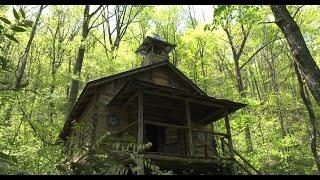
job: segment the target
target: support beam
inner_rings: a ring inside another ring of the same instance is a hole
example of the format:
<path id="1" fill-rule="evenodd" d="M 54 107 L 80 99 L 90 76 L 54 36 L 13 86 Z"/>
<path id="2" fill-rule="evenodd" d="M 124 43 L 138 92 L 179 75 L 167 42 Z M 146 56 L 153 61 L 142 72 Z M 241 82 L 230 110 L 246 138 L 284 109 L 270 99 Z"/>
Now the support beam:
<path id="1" fill-rule="evenodd" d="M 121 109 L 118 111 L 120 112 L 124 110 L 132 101 L 132 100 L 138 96 L 139 92 L 138 92 L 134 94 L 130 97 L 126 99 L 128 100 L 125 102 L 116 103 L 112 103 L 113 107 L 115 105 L 122 105 Z"/>
<path id="2" fill-rule="evenodd" d="M 112 131 L 108 130 L 111 134 L 118 135 L 126 131 L 130 128 L 136 125 L 138 123 L 135 121 L 131 123 L 125 127 L 120 130 L 116 131 Z"/>
<path id="3" fill-rule="evenodd" d="M 143 158 L 143 154 L 140 154 L 141 153 L 143 152 L 141 148 L 143 146 L 144 142 L 143 143 L 144 137 L 144 127 L 143 110 L 143 93 L 140 89 L 138 95 L 139 102 L 138 100 L 138 137 L 137 141 L 138 147 L 138 153 L 139 153 L 142 158 L 140 159 L 139 157 L 137 164 L 139 168 L 138 172 L 136 173 L 139 175 L 144 175 L 144 167 Z"/>
<path id="4" fill-rule="evenodd" d="M 211 111 L 207 116 L 206 116 L 199 121 L 201 123 L 202 123 L 211 119 L 215 116 L 219 114 L 224 112 L 224 109 L 220 110 Z"/>
<path id="5" fill-rule="evenodd" d="M 208 143 L 209 145 L 208 140 L 208 135 L 209 134 L 205 133 L 205 148 L 204 146 L 205 150 L 205 158 L 209 157 L 208 156 Z"/>
<path id="6" fill-rule="evenodd" d="M 194 156 L 195 152 L 194 154 L 194 149 L 193 136 L 192 131 L 191 118 L 190 111 L 189 102 L 187 101 L 185 101 L 186 116 L 188 129 L 189 129 L 188 132 L 189 146 L 190 152 L 190 156 Z"/>
<path id="7" fill-rule="evenodd" d="M 153 103 L 145 103 L 145 105 L 149 107 L 156 108 L 171 110 L 176 111 L 183 112 L 184 110 L 183 106 L 180 108 L 176 107 L 176 105 L 174 106 L 163 105 L 159 103 L 155 104 Z"/>
<path id="8" fill-rule="evenodd" d="M 200 129 L 194 128 L 192 130 L 194 131 L 206 133 L 219 136 L 224 137 L 228 137 L 228 134 L 224 133 L 217 132 Z"/>
<path id="9" fill-rule="evenodd" d="M 231 134 L 231 129 L 229 120 L 228 116 L 228 112 L 226 110 L 225 115 L 225 125 L 227 130 L 228 138 L 227 136 L 228 142 L 228 146 L 229 158 L 234 159 L 234 151 L 232 139 Z M 235 162 L 231 164 L 230 167 L 231 174 L 235 175 L 237 174 L 237 170 L 235 164 Z"/>
<path id="10" fill-rule="evenodd" d="M 157 126 L 164 127 L 171 127 L 179 129 L 188 129 L 188 127 L 184 126 L 177 125 L 171 124 L 163 123 L 152 121 L 145 121 L 145 124 Z"/>
<path id="11" fill-rule="evenodd" d="M 224 106 L 212 103 L 207 102 L 190 97 L 183 97 L 175 95 L 170 95 L 163 93 L 149 91 L 145 91 L 144 93 L 153 95 L 165 97 L 173 99 L 184 100 L 186 100 L 193 103 L 204 105 L 208 106 L 221 108 L 225 108 Z"/>

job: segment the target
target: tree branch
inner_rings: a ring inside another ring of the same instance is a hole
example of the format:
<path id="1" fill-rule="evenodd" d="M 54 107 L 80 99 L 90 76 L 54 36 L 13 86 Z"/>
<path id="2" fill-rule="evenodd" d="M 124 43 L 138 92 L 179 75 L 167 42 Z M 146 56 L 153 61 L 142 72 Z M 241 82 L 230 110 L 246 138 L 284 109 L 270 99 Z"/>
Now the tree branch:
<path id="1" fill-rule="evenodd" d="M 103 9 L 103 10 L 102 9 L 99 15 L 98 15 L 92 23 L 90 27 L 88 29 L 89 31 L 94 28 L 97 27 L 103 23 L 105 22 L 103 20 L 102 23 L 97 24 L 99 25 L 93 26 L 95 22 L 96 22 L 103 12 L 104 9 L 106 8 L 103 6 L 102 5 Z"/>
<path id="2" fill-rule="evenodd" d="M 231 47 L 234 59 L 235 57 L 236 59 L 237 54 L 238 54 L 234 46 L 233 42 L 232 37 L 229 31 L 226 27 L 223 27 L 223 29 L 226 33 L 228 38 L 229 43 Z"/>
<path id="3" fill-rule="evenodd" d="M 242 53 L 248 38 L 251 28 L 251 27 L 249 28 L 247 32 L 245 30 L 243 25 L 241 25 L 241 29 L 243 34 L 243 38 L 238 52 L 237 53 L 237 57 L 241 57 L 240 56 Z"/>
<path id="4" fill-rule="evenodd" d="M 39 135 L 41 134 L 38 134 L 36 129 L 33 123 L 32 124 L 30 120 L 32 112 L 32 110 L 29 114 L 29 115 L 26 113 L 24 109 L 20 106 L 19 108 L 21 111 L 23 115 L 23 119 L 24 117 L 25 119 L 28 123 L 36 136 L 44 143 L 48 145 L 54 146 L 56 145 L 58 145 L 62 142 L 61 141 L 57 141 L 54 143 L 53 143 L 46 141 L 46 139 L 41 136 Z"/>
<path id="5" fill-rule="evenodd" d="M 300 5 L 302 6 L 299 6 L 294 14 L 293 14 L 292 18 L 294 19 L 296 15 L 297 15 L 300 10 L 304 5 Z"/>
<path id="6" fill-rule="evenodd" d="M 93 17 L 103 6 L 104 5 L 100 5 L 94 12 L 88 15 L 88 19 L 92 19 L 90 18 Z"/>
<path id="7" fill-rule="evenodd" d="M 267 46 L 272 43 L 276 41 L 282 39 L 280 38 L 276 38 L 268 42 L 255 51 L 248 59 L 241 67 L 240 65 L 240 71 L 245 66 L 253 59 L 256 54 L 257 54 Z"/>

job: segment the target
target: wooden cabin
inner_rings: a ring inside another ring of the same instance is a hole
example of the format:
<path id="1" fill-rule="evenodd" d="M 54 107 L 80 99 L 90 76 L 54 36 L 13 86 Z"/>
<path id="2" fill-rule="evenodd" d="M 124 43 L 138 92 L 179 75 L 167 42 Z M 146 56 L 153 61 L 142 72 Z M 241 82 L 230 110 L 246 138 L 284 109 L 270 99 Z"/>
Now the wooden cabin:
<path id="1" fill-rule="evenodd" d="M 79 150 L 78 154 L 75 149 L 80 149 L 80 145 L 92 145 L 107 133 L 113 138 L 103 142 L 106 143 L 125 142 L 141 145 L 148 142 L 152 144 L 150 148 L 139 152 L 144 158 L 149 159 L 162 169 L 168 169 L 180 174 L 186 171 L 197 174 L 236 174 L 234 155 L 228 115 L 244 107 L 245 104 L 210 97 L 174 66 L 169 61 L 169 54 L 175 46 L 162 40 L 158 37 L 152 37 L 148 36 L 136 52 L 144 57 L 141 67 L 107 77 L 88 82 L 82 92 L 62 130 L 60 138 L 64 140 L 68 155 L 71 160 L 77 161 L 84 152 Z M 213 132 L 214 123 L 221 120 L 225 122 L 226 132 Z M 132 163 L 129 159 L 119 155 L 115 156 L 125 164 Z M 107 146 L 101 146 L 100 153 L 107 152 Z M 139 174 L 146 174 L 145 168 Z M 89 147 L 83 151 L 90 151 Z M 84 126 L 76 126 L 80 123 Z"/>

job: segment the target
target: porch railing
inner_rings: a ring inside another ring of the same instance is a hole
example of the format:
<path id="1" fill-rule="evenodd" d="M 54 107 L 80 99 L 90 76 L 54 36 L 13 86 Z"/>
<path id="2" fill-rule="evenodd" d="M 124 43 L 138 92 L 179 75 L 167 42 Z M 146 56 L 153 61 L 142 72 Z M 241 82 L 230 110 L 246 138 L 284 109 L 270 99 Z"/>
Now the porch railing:
<path id="1" fill-rule="evenodd" d="M 206 157 L 206 158 L 215 157 L 226 158 L 228 157 L 228 153 L 226 150 L 227 148 L 223 142 L 222 144 L 223 139 L 227 138 L 228 135 L 224 133 L 208 131 L 194 128 L 193 130 L 195 149 L 195 156 Z M 199 136 L 201 137 L 196 137 Z"/>
<path id="2" fill-rule="evenodd" d="M 200 143 L 194 141 L 195 149 L 196 152 L 200 152 L 202 151 L 204 153 L 196 153 L 195 156 L 208 158 L 211 157 L 217 157 L 215 156 L 224 157 L 228 157 L 228 155 L 226 149 L 225 144 L 222 143 L 222 139 L 227 138 L 228 135 L 224 133 L 208 131 L 200 129 L 194 128 L 192 130 L 193 137 L 194 136 L 198 133 L 203 133 L 203 137 Z M 187 131 L 188 127 L 187 126 L 172 124 L 163 123 L 152 121 L 147 121 L 147 120 L 143 122 L 147 125 L 150 125 L 167 128 L 168 127 L 179 129 L 183 129 Z M 186 138 L 184 144 L 181 144 L 187 146 L 188 144 L 188 138 Z M 184 155 L 190 155 L 190 152 L 182 153 L 182 151 L 179 155 L 183 154 Z M 213 138 L 209 138 L 210 135 Z M 214 141 L 210 141 L 213 139 L 214 137 Z M 214 144 L 212 143 L 215 142 Z"/>
<path id="3" fill-rule="evenodd" d="M 250 175 L 254 174 L 258 175 L 262 175 L 263 173 L 257 169 L 247 160 L 241 155 L 238 151 L 234 150 L 234 153 L 236 157 L 234 158 L 238 157 L 235 161 L 237 165 L 239 170 L 243 171 Z M 221 142 L 226 146 L 228 145 L 228 143 L 224 138 Z"/>
<path id="4" fill-rule="evenodd" d="M 206 130 L 194 128 L 192 130 L 194 138 L 194 144 L 195 152 L 194 157 L 211 158 L 229 158 L 228 141 L 227 143 L 228 136 L 227 134 L 218 132 L 214 132 Z M 235 162 L 237 166 L 239 171 L 245 172 L 247 174 L 263 174 L 258 170 L 236 150 L 234 150 L 235 158 Z M 111 132 L 111 136 L 118 136 L 119 139 L 116 141 L 119 143 L 135 143 L 135 140 L 128 140 L 126 139 L 120 140 L 127 131 L 132 128 L 136 128 L 137 123 L 134 122 L 129 124 L 120 130 Z M 144 121 L 145 125 L 150 125 L 162 127 L 173 127 L 177 129 L 183 129 L 187 130 L 188 127 L 180 125 L 162 123 L 158 122 L 150 121 Z M 156 153 L 164 153 L 172 155 L 185 156 L 190 156 L 190 152 L 181 153 L 175 154 L 164 152 L 153 152 Z M 183 145 L 188 146 L 187 136 Z M 112 145 L 112 143 L 103 142 L 102 145 Z M 200 135 L 201 142 L 199 139 L 198 135 Z"/>

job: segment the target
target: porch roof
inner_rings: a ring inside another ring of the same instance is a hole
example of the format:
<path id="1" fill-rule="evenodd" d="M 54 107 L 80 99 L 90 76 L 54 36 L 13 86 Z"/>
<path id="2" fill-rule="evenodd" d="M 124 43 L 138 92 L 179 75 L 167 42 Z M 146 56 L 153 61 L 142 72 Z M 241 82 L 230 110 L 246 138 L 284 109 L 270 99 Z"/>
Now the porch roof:
<path id="1" fill-rule="evenodd" d="M 197 121 L 203 124 L 208 124 L 218 120 L 226 114 L 230 114 L 246 106 L 246 104 L 231 101 L 227 100 L 214 98 L 209 96 L 199 95 L 178 89 L 171 87 L 159 85 L 135 79 L 128 82 L 119 91 L 109 103 L 107 106 L 123 105 L 136 97 L 138 91 L 141 90 L 145 95 L 148 99 L 149 103 L 148 106 L 159 107 L 155 110 L 161 109 L 160 101 L 164 101 L 166 98 L 166 108 L 178 109 L 184 105 L 183 101 L 187 101 L 190 103 L 192 119 L 193 121 Z M 170 101 L 172 103 L 167 103 Z"/>

